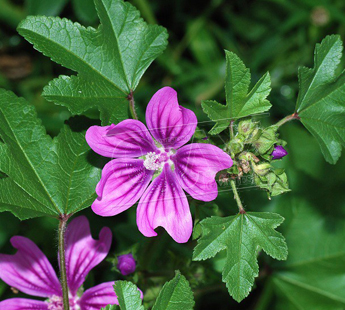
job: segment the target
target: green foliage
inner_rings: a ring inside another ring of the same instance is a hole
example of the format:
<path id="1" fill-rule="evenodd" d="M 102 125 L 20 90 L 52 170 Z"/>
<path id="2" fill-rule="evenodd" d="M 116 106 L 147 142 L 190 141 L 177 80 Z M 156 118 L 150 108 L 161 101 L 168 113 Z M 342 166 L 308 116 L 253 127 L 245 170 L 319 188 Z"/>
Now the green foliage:
<path id="1" fill-rule="evenodd" d="M 320 310 L 339 310 L 344 309 L 345 305 L 344 293 L 345 289 L 345 246 L 344 242 L 345 234 L 345 226 L 343 220 L 337 215 L 327 215 L 325 210 L 319 210 L 302 199 L 293 198 L 288 201 L 279 203 L 276 211 L 282 213 L 286 216 L 286 225 L 283 225 L 283 230 L 289 249 L 289 256 L 287 261 L 279 263 L 274 269 L 273 276 L 273 288 L 278 297 L 276 309 L 301 310 L 307 310 L 311 309 Z"/>
<path id="2" fill-rule="evenodd" d="M 314 136 L 317 140 L 321 148 L 323 155 L 328 163 L 335 164 L 340 157 L 342 145 L 345 146 L 345 103 L 344 99 L 345 83 L 345 73 L 338 74 L 338 68 L 342 54 L 342 42 L 339 35 L 328 36 L 319 44 L 317 44 L 315 49 L 314 68 L 310 69 L 305 67 L 299 68 L 299 82 L 300 90 L 296 106 L 296 110 L 304 125 Z"/>
<path id="3" fill-rule="evenodd" d="M 96 7 L 101 23 L 98 29 L 86 28 L 77 23 L 73 23 L 69 20 L 55 17 L 31 16 L 25 19 L 18 27 L 18 32 L 38 50 L 56 62 L 74 71 L 78 72 L 78 76 L 62 76 L 52 81 L 44 89 L 43 96 L 48 100 L 67 107 L 74 114 L 80 114 L 93 107 L 97 107 L 100 111 L 103 124 L 115 123 L 128 118 L 128 104 L 127 97 L 137 86 L 143 74 L 154 59 L 165 49 L 167 42 L 167 33 L 164 28 L 154 25 L 149 26 L 140 18 L 139 13 L 131 4 L 122 0 L 95 0 Z"/>
<path id="4" fill-rule="evenodd" d="M 140 292 L 137 287 L 133 283 L 125 281 L 116 281 L 114 286 L 115 292 L 118 298 L 119 306 L 121 310 L 144 310 L 140 296 Z"/>
<path id="5" fill-rule="evenodd" d="M 201 223 L 203 234 L 194 250 L 193 260 L 204 260 L 213 257 L 219 252 L 223 250 L 227 250 L 227 256 L 223 271 L 223 280 L 226 284 L 230 294 L 235 300 L 239 302 L 245 298 L 249 293 L 254 283 L 254 279 L 258 274 L 259 269 L 257 261 L 258 250 L 263 249 L 267 254 L 276 259 L 283 260 L 287 258 L 287 247 L 283 236 L 273 229 L 282 223 L 284 218 L 277 214 L 273 213 L 256 213 L 249 212 L 242 214 L 223 218 L 219 217 L 213 217 L 205 219 Z"/>
<path id="6" fill-rule="evenodd" d="M 18 98 L 13 93 L 0 89 L 0 135 L 2 142 L 0 142 L 0 170 L 8 176 L 0 180 L 0 210 L 12 212 L 21 219 L 45 215 L 52 216 L 74 213 L 89 206 L 96 196 L 94 190 L 100 176 L 100 169 L 90 163 L 89 148 L 85 140 L 85 132 L 73 132 L 69 126 L 65 125 L 60 134 L 54 139 L 47 135 L 44 128 L 36 115 L 35 109 L 22 98 Z"/>
<path id="7" fill-rule="evenodd" d="M 29 15 L 46 15 L 51 16 L 58 15 L 62 10 L 68 0 L 57 0 L 53 1 L 39 0 L 26 0 L 26 5 L 27 11 Z"/>
<path id="8" fill-rule="evenodd" d="M 271 90 L 270 84 L 271 84 L 269 73 L 267 73 L 260 79 L 248 94 L 251 77 L 249 69 L 248 69 L 237 55 L 226 50 L 226 76 L 225 83 L 226 105 L 223 105 L 215 101 L 203 101 L 201 106 L 210 119 L 216 122 L 216 125 L 210 130 L 209 134 L 218 134 L 230 125 L 230 120 L 234 120 L 255 114 L 264 112 L 270 109 L 271 105 L 266 98 L 269 94 Z"/>
<path id="9" fill-rule="evenodd" d="M 193 293 L 186 278 L 178 272 L 176 272 L 175 278 L 165 284 L 160 292 L 155 304 L 151 310 L 178 310 L 182 309 L 187 310 L 193 310 L 194 304 Z"/>

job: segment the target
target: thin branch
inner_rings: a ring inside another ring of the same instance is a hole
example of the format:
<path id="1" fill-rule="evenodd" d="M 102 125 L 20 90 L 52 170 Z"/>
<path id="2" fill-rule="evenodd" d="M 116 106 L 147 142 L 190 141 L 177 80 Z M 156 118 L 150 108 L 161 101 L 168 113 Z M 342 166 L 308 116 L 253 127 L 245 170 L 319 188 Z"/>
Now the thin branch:
<path id="1" fill-rule="evenodd" d="M 233 190 L 234 195 L 234 199 L 236 200 L 238 207 L 240 213 L 242 214 L 246 213 L 243 206 L 241 201 L 237 190 L 235 181 L 233 180 L 231 180 L 230 183 Z"/>
<path id="2" fill-rule="evenodd" d="M 135 110 L 135 103 L 133 91 L 131 90 L 130 94 L 127 97 L 128 102 L 129 100 L 129 106 L 132 118 L 138 120 L 138 116 Z"/>
<path id="3" fill-rule="evenodd" d="M 281 126 L 287 122 L 291 121 L 292 120 L 296 120 L 294 119 L 300 120 L 300 118 L 297 113 L 298 112 L 296 112 L 291 115 L 287 116 L 278 122 L 277 121 L 276 126 L 280 127 Z"/>

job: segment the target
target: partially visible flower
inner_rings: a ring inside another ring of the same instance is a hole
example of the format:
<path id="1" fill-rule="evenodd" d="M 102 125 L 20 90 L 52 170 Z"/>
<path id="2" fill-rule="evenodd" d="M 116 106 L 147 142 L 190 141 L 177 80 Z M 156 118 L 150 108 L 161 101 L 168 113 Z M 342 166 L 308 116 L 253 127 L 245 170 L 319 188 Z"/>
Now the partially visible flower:
<path id="1" fill-rule="evenodd" d="M 97 153 L 106 157 L 115 158 L 105 165 L 102 172 L 102 177 L 96 188 L 97 198 L 92 205 L 92 210 L 97 214 L 103 216 L 113 216 L 126 210 L 132 206 L 139 200 L 137 211 L 137 225 L 142 234 L 147 237 L 152 237 L 157 235 L 154 229 L 162 225 L 175 241 L 180 243 L 187 242 L 192 232 L 193 224 L 188 201 L 183 189 L 195 199 L 206 201 L 214 200 L 218 193 L 217 185 L 215 178 L 217 172 L 231 167 L 233 162 L 229 155 L 214 145 L 202 143 L 194 143 L 185 145 L 194 134 L 197 124 L 197 119 L 194 112 L 179 105 L 176 91 L 169 87 L 164 87 L 155 93 L 148 105 L 146 111 L 146 121 L 148 128 L 140 121 L 131 119 L 125 120 L 116 125 L 102 127 L 98 126 L 91 126 L 86 133 L 86 139 L 90 147 Z M 150 185 L 152 177 L 158 174 L 158 175 Z"/>
<path id="2" fill-rule="evenodd" d="M 136 268 L 136 262 L 131 253 L 127 254 L 118 256 L 118 262 L 117 267 L 121 274 L 126 276 L 134 272 Z"/>
<path id="3" fill-rule="evenodd" d="M 272 151 L 271 156 L 273 156 L 272 160 L 273 159 L 280 159 L 287 155 L 289 153 L 282 147 L 284 146 L 277 145 L 279 146 L 275 146 L 273 152 Z"/>
<path id="4" fill-rule="evenodd" d="M 10 286 L 29 295 L 41 297 L 47 299 L 43 301 L 23 298 L 14 298 L 5 300 L 0 302 L 0 310 L 27 310 L 31 309 L 44 310 L 63 310 L 62 290 L 57 276 L 52 266 L 46 257 L 36 244 L 26 237 L 18 236 L 11 237 L 11 242 L 14 248 L 19 249 L 15 255 L 10 255 L 0 254 L 0 278 Z M 80 289 L 91 269 L 100 263 L 107 255 L 110 248 L 112 237 L 110 229 L 105 227 L 100 231 L 99 240 L 94 240 L 91 235 L 90 230 L 89 223 L 86 217 L 80 216 L 71 221 L 66 232 L 66 263 L 67 279 L 69 291 L 70 310 L 97 310 L 109 304 L 119 304 L 113 287 L 114 281 L 103 283 L 91 288 L 80 294 Z"/>

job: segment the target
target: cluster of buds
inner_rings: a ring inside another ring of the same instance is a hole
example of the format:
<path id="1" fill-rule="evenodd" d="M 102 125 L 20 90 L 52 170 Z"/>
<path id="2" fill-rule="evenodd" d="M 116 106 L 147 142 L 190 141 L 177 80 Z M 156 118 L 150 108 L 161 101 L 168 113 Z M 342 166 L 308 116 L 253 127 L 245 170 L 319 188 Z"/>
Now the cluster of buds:
<path id="1" fill-rule="evenodd" d="M 287 155 L 287 152 L 284 148 L 286 142 L 280 139 L 277 132 L 278 126 L 271 126 L 263 129 L 259 127 L 258 123 L 254 122 L 250 119 L 239 121 L 237 129 L 237 133 L 226 146 L 227 151 L 228 151 L 236 164 L 227 171 L 231 176 L 241 179 L 244 174 L 252 174 L 256 185 L 268 191 L 269 197 L 278 195 L 284 192 L 289 191 L 285 172 L 280 169 L 275 169 L 271 164 L 272 161 L 280 159 Z"/>

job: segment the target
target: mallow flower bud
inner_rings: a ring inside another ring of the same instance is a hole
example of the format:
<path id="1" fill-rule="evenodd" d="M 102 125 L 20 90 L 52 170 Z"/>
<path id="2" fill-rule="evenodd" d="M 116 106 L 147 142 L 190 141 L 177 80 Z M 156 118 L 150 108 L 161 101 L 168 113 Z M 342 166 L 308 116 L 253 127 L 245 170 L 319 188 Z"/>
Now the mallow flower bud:
<path id="1" fill-rule="evenodd" d="M 136 268 L 136 262 L 131 253 L 127 254 L 118 256 L 118 262 L 117 267 L 119 271 L 120 271 L 122 275 L 126 276 L 134 272 Z"/>
<path id="2" fill-rule="evenodd" d="M 243 135 L 244 137 L 248 137 L 253 131 L 256 127 L 257 125 L 251 120 L 243 120 L 239 122 L 238 126 L 238 130 L 239 134 Z"/>
<path id="3" fill-rule="evenodd" d="M 282 147 L 284 146 L 277 145 L 279 146 L 275 146 L 273 152 L 272 151 L 271 156 L 273 156 L 272 160 L 273 159 L 280 159 L 287 155 L 289 153 Z"/>
<path id="4" fill-rule="evenodd" d="M 263 176 L 267 174 L 270 170 L 271 169 L 271 165 L 268 163 L 261 163 L 263 164 L 256 165 L 255 164 L 253 169 L 255 173 L 261 176 Z"/>

